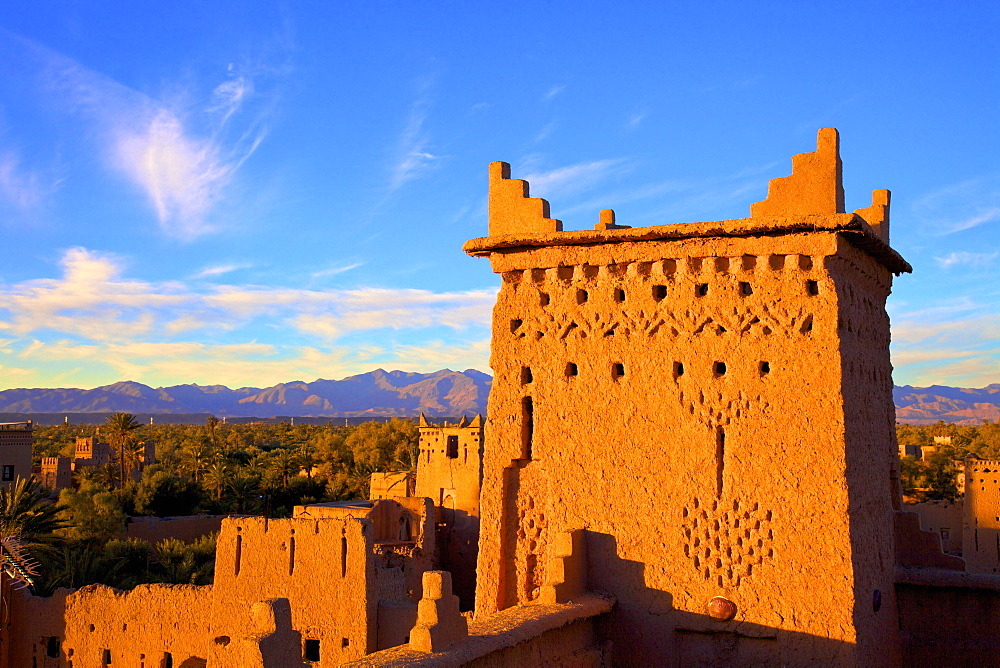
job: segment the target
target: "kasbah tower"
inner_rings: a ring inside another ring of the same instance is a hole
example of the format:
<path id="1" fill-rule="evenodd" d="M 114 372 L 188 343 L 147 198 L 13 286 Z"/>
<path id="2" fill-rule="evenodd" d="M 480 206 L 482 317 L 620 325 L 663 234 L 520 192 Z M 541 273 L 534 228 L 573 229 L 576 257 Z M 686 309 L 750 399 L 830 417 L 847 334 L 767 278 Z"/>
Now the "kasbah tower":
<path id="1" fill-rule="evenodd" d="M 605 209 L 593 231 L 563 231 L 544 200 L 528 197 L 528 183 L 511 178 L 507 163 L 490 165 L 489 236 L 466 243 L 467 253 L 487 257 L 503 281 L 493 315 L 492 385 L 483 469 L 476 617 L 537 600 L 555 560 L 555 536 L 581 529 L 587 557 L 586 588 L 612 593 L 618 602 L 600 632 L 612 642 L 616 665 L 719 663 L 890 665 L 900 662 L 894 579 L 893 513 L 899 497 L 886 300 L 893 276 L 912 269 L 888 244 L 889 191 L 876 190 L 870 207 L 845 213 L 837 130 L 822 129 L 815 152 L 793 156 L 793 175 L 771 181 L 767 199 L 752 205 L 750 219 L 634 228 L 615 224 L 614 213 Z M 737 621 L 722 631 L 712 615 Z"/>

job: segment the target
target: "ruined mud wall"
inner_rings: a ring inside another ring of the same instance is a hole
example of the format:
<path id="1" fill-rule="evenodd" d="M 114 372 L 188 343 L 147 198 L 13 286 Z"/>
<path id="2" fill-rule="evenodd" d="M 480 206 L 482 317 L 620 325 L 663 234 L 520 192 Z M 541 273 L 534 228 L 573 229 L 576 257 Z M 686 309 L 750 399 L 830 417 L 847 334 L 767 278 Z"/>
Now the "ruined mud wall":
<path id="1" fill-rule="evenodd" d="M 136 666 L 140 668 L 159 668 L 169 658 L 173 665 L 202 665 L 209 653 L 212 600 L 212 587 L 183 585 L 141 585 L 130 591 L 123 592 L 101 585 L 90 585 L 74 592 L 59 590 L 52 598 L 40 598 L 21 593 L 13 597 L 9 667 L 36 666 L 84 667 L 110 665 Z"/>
<path id="2" fill-rule="evenodd" d="M 374 578 L 372 524 L 358 519 L 289 519 L 243 518 L 224 520 L 217 547 L 212 635 L 239 638 L 252 634 L 259 625 L 251 609 L 252 603 L 269 599 L 288 599 L 289 618 L 277 620 L 291 628 L 280 629 L 296 635 L 303 646 L 307 639 L 318 641 L 321 660 L 317 665 L 331 666 L 375 650 L 374 618 L 378 600 L 367 596 Z M 229 665 L 225 648 L 213 648 L 220 665 Z"/>

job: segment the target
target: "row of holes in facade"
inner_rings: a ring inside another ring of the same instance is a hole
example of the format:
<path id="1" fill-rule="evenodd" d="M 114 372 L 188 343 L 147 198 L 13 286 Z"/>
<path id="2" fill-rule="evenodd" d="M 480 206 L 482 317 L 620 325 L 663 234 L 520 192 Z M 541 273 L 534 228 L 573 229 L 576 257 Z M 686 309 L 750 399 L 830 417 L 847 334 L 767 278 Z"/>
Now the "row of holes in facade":
<path id="1" fill-rule="evenodd" d="M 600 266 L 585 264 L 577 266 L 564 266 L 509 271 L 504 274 L 508 282 L 517 282 L 527 275 L 533 283 L 541 283 L 551 278 L 553 270 L 558 280 L 569 281 L 575 277 L 596 278 L 603 272 L 612 277 L 620 277 L 630 274 L 647 277 L 657 273 L 664 276 L 671 276 L 678 272 L 678 261 L 673 258 L 656 261 L 647 261 L 627 262 Z M 717 273 L 729 273 L 736 258 L 722 257 L 692 257 L 686 259 L 687 270 L 689 274 L 699 274 L 705 269 L 706 261 L 711 261 L 712 268 Z M 805 255 L 784 255 L 774 254 L 767 257 L 767 265 L 771 270 L 778 271 L 794 267 L 789 264 L 789 258 L 797 258 L 798 269 L 804 271 L 812 270 L 814 263 L 812 257 Z M 739 258 L 739 269 L 746 272 L 756 271 L 761 258 L 751 255 L 745 255 Z"/>
<path id="2" fill-rule="evenodd" d="M 663 301 L 668 295 L 668 286 L 660 284 L 651 286 L 651 295 L 654 302 Z M 815 296 L 819 294 L 819 282 L 815 280 L 806 280 L 804 284 L 805 293 L 810 296 Z M 695 297 L 707 297 L 710 292 L 710 283 L 698 283 L 694 285 Z M 586 304 L 590 299 L 590 291 L 581 288 L 576 290 L 576 304 Z M 626 301 L 627 297 L 626 291 L 621 288 L 615 288 L 611 296 L 615 302 L 622 303 Z M 749 296 L 754 294 L 753 286 L 748 282 L 740 282 L 738 293 L 743 296 Z M 540 306 L 547 306 L 552 302 L 549 293 L 541 292 L 539 298 Z"/>
<path id="3" fill-rule="evenodd" d="M 713 377 L 722 378 L 727 374 L 728 368 L 726 363 L 717 361 L 712 364 Z M 625 376 L 626 372 L 625 366 L 621 363 L 612 363 L 611 368 L 611 375 L 613 379 L 617 380 Z M 579 375 L 579 366 L 573 362 L 568 362 L 564 369 L 564 376 L 571 378 Z M 524 366 L 521 370 L 521 385 L 533 383 L 533 375 L 530 367 Z M 676 380 L 685 374 L 685 365 L 680 362 L 673 362 L 673 376 Z M 772 372 L 768 361 L 760 361 L 757 366 L 758 373 L 763 377 Z"/>

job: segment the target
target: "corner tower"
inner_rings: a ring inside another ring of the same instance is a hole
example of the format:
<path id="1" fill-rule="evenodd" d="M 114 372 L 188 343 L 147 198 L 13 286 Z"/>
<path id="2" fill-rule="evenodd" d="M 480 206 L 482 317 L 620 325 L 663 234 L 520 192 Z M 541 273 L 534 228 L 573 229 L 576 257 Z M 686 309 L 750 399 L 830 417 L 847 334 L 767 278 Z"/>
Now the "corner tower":
<path id="1" fill-rule="evenodd" d="M 542 200 L 529 200 L 526 182 L 510 183 L 508 166 L 495 162 L 490 169 L 490 236 L 466 243 L 467 253 L 487 257 L 503 281 L 494 311 L 491 366 L 494 372 L 485 445 L 476 616 L 535 601 L 554 557 L 551 541 L 558 532 L 585 529 L 589 588 L 612 592 L 618 602 L 606 631 L 622 663 L 891 663 L 896 629 L 892 527 L 896 455 L 886 303 L 892 276 L 912 269 L 888 244 L 889 191 L 875 191 L 871 208 L 844 212 L 838 133 L 821 129 L 816 152 L 793 157 L 793 175 L 771 181 L 768 199 L 754 205 L 749 219 L 636 228 L 619 225 L 607 210 L 593 231 L 563 231 Z"/>

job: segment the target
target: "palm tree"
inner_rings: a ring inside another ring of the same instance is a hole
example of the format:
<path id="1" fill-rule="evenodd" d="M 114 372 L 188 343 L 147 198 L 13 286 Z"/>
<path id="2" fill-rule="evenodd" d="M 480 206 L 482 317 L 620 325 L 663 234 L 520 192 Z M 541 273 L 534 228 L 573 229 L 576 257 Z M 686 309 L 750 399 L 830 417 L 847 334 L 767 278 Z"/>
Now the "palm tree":
<path id="1" fill-rule="evenodd" d="M 216 500 L 221 500 L 223 492 L 228 484 L 232 476 L 230 468 L 224 461 L 217 461 L 209 466 L 204 475 L 202 483 L 208 488 L 214 491 Z"/>
<path id="2" fill-rule="evenodd" d="M 63 526 L 63 522 L 58 516 L 58 507 L 47 499 L 47 494 L 38 481 L 19 478 L 8 487 L 0 488 L 0 537 L 11 537 L 27 543 L 38 543 L 50 540 L 53 532 Z"/>
<path id="3" fill-rule="evenodd" d="M 295 452 L 288 450 L 282 450 L 271 460 L 271 469 L 281 480 L 282 484 L 282 488 L 287 489 L 290 477 L 298 473 L 301 469 L 301 465 Z"/>
<path id="4" fill-rule="evenodd" d="M 126 479 L 131 473 L 137 455 L 135 438 L 132 433 L 141 426 L 134 415 L 126 413 L 119 412 L 107 417 L 108 426 L 112 448 L 114 449 L 119 468 L 119 484 L 123 485 Z"/>

